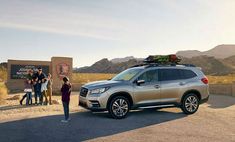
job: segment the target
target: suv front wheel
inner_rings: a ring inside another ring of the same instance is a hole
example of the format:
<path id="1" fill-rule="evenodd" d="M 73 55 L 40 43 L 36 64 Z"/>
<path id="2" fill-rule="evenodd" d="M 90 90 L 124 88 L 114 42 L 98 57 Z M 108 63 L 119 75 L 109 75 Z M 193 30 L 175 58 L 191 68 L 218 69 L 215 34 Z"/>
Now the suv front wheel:
<path id="1" fill-rule="evenodd" d="M 199 100 L 197 96 L 198 95 L 193 94 L 189 93 L 191 94 L 188 94 L 183 98 L 181 107 L 182 111 L 186 114 L 191 114 L 195 113 L 198 109 L 199 105 Z"/>
<path id="2" fill-rule="evenodd" d="M 121 96 L 116 96 L 118 97 L 114 97 L 110 102 L 108 108 L 109 113 L 113 118 L 117 119 L 121 119 L 126 117 L 129 112 L 130 108 L 130 104 L 129 100 L 125 97 Z"/>

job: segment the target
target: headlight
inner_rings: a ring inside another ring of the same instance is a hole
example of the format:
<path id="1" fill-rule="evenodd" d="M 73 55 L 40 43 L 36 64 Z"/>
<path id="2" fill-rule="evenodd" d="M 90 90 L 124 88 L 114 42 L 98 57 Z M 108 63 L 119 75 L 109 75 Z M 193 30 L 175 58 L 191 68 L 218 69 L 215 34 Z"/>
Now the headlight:
<path id="1" fill-rule="evenodd" d="M 103 87 L 105 88 L 100 88 L 92 90 L 91 89 L 91 94 L 99 94 L 103 93 L 109 89 L 109 87 Z"/>

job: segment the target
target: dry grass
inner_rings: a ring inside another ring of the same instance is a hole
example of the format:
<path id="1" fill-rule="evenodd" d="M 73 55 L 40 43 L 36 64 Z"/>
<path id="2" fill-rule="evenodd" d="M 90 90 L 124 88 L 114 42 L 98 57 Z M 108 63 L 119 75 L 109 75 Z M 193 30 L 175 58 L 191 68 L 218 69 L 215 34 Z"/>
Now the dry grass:
<path id="1" fill-rule="evenodd" d="M 114 75 L 115 77 L 115 74 L 111 74 L 95 73 L 73 73 L 72 80 L 73 83 L 78 83 L 83 84 L 94 81 L 103 80 L 111 79 Z"/>
<path id="2" fill-rule="evenodd" d="M 4 103 L 7 96 L 8 92 L 7 88 L 3 82 L 0 82 L 0 104 L 3 104 Z"/>
<path id="3" fill-rule="evenodd" d="M 229 74 L 231 75 L 221 76 L 207 76 L 209 80 L 209 83 L 212 84 L 230 84 L 234 82 L 235 82 L 235 74 Z"/>
<path id="4" fill-rule="evenodd" d="M 7 70 L 5 68 L 1 68 L 0 66 L 0 82 L 5 82 L 7 79 Z"/>
<path id="5" fill-rule="evenodd" d="M 8 91 L 8 90 L 4 82 L 7 80 L 7 70 L 4 68 L 0 68 L 0 104 L 3 104 L 6 97 L 7 97 Z"/>

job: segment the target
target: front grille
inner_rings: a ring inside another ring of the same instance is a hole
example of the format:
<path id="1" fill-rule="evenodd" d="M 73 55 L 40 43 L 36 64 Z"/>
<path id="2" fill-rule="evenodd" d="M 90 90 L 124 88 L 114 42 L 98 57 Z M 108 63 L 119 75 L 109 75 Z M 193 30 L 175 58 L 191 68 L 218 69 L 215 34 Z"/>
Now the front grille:
<path id="1" fill-rule="evenodd" d="M 85 97 L 86 97 L 88 93 L 88 89 L 82 87 L 80 92 L 80 96 Z"/>

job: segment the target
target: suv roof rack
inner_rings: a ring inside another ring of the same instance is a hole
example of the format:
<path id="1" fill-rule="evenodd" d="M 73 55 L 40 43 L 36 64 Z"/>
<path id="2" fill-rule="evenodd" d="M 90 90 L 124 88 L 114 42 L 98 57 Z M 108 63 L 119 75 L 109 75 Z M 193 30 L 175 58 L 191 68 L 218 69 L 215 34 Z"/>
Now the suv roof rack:
<path id="1" fill-rule="evenodd" d="M 144 60 L 145 63 L 151 63 L 166 64 L 178 64 L 181 60 L 181 58 L 176 56 L 175 54 L 171 54 L 169 55 L 151 55 Z"/>
<path id="2" fill-rule="evenodd" d="M 178 57 L 174 54 L 169 54 L 171 55 L 151 55 L 144 60 L 142 64 L 139 64 L 132 67 L 139 67 L 143 66 L 148 67 L 165 66 L 179 66 L 192 67 L 196 67 L 195 65 L 191 64 L 179 64 L 179 63 L 181 60 L 182 59 Z"/>
<path id="3" fill-rule="evenodd" d="M 140 67 L 145 66 L 146 68 L 151 67 L 167 66 L 178 66 L 193 67 L 197 67 L 195 65 L 191 64 L 165 64 L 151 63 L 142 63 L 144 64 L 140 64 L 132 66 L 133 67 Z"/>

